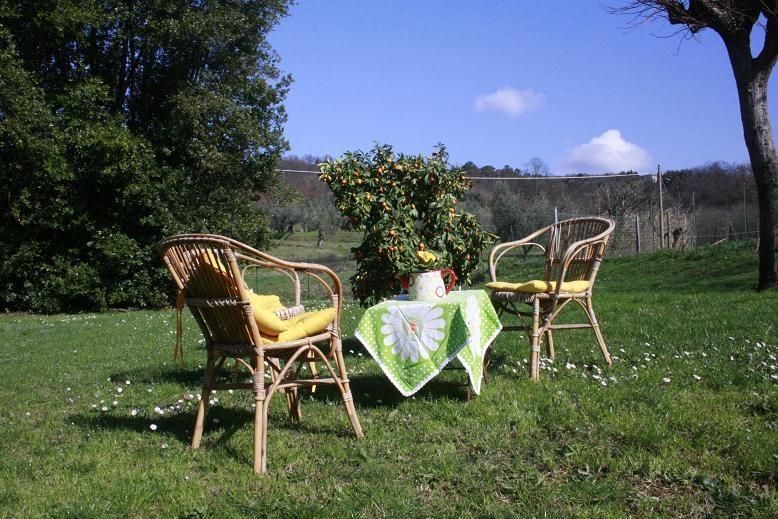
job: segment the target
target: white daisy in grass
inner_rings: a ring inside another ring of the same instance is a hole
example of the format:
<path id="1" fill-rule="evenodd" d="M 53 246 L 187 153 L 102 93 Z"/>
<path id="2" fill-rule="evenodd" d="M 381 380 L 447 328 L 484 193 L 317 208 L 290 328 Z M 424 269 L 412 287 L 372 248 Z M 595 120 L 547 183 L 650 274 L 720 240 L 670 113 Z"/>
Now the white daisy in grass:
<path id="1" fill-rule="evenodd" d="M 469 297 L 465 306 L 465 320 L 470 331 L 469 345 L 473 355 L 480 358 L 482 353 L 481 348 L 481 317 L 480 308 L 478 303 L 476 297 Z"/>
<path id="2" fill-rule="evenodd" d="M 392 347 L 392 353 L 399 356 L 404 360 L 410 359 L 415 363 L 420 358 L 429 359 L 429 353 L 438 349 L 440 341 L 445 338 L 445 320 L 441 318 L 444 309 L 430 304 L 419 304 L 403 308 L 394 306 L 389 308 L 387 312 L 381 318 L 384 324 L 380 330 L 384 337 L 384 344 Z"/>

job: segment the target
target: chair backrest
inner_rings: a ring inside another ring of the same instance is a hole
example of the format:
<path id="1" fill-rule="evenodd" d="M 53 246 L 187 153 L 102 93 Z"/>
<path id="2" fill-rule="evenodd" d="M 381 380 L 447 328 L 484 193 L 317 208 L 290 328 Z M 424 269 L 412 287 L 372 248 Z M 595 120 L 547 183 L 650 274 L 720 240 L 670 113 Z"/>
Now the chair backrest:
<path id="1" fill-rule="evenodd" d="M 553 224 L 549 228 L 546 255 L 545 281 L 554 281 L 559 277 L 560 269 L 565 268 L 564 281 L 586 280 L 593 284 L 600 263 L 604 255 L 608 240 L 615 227 L 613 220 L 601 217 L 584 217 L 566 220 Z M 575 251 L 571 250 L 571 246 L 575 246 Z"/>
<path id="2" fill-rule="evenodd" d="M 251 310 L 248 292 L 241 275 L 231 241 L 210 235 L 181 235 L 164 240 L 158 245 L 165 264 L 179 288 L 183 292 L 186 302 L 202 331 L 208 345 L 216 344 L 225 345 L 256 345 L 261 342 Z"/>

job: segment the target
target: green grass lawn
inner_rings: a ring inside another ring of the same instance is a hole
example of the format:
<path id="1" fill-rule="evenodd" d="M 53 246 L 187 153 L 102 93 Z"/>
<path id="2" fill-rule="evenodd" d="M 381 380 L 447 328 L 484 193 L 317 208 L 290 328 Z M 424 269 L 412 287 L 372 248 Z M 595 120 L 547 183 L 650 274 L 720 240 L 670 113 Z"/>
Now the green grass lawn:
<path id="1" fill-rule="evenodd" d="M 270 416 L 268 475 L 257 477 L 251 471 L 252 417 L 249 392 L 217 392 L 200 450 L 188 448 L 197 396 L 205 355 L 193 319 L 185 320 L 185 368 L 171 364 L 176 316 L 170 311 L 41 316 L 9 315 L 0 320 L 0 516 L 324 516 L 643 516 L 778 516 L 778 293 L 754 293 L 756 256 L 746 248 L 724 247 L 684 255 L 668 254 L 605 260 L 594 299 L 615 364 L 606 368 L 589 330 L 557 332 L 557 361 L 544 363 L 540 384 L 528 381 L 526 337 L 504 334 L 495 341 L 490 382 L 473 401 L 466 401 L 463 371 L 447 371 L 411 398 L 402 398 L 352 336 L 362 310 L 348 301 L 343 322 L 347 362 L 366 439 L 354 439 L 335 393 L 323 390 L 304 402 L 302 425 L 288 426 L 282 398 L 276 399 Z"/>

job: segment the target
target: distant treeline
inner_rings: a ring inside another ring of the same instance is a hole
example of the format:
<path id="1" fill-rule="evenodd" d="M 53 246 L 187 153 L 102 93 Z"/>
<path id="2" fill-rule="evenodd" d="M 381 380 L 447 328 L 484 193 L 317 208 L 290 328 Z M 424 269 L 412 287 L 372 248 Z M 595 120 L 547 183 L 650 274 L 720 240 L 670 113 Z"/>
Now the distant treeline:
<path id="1" fill-rule="evenodd" d="M 522 168 L 507 166 L 500 168 L 468 162 L 461 166 L 468 176 L 498 178 L 533 177 L 538 178 L 518 181 L 502 180 L 472 180 L 472 188 L 462 204 L 464 209 L 476 215 L 483 227 L 505 239 L 519 238 L 553 221 L 555 207 L 560 218 L 593 214 L 609 216 L 617 221 L 622 232 L 628 230 L 631 236 L 617 232 L 616 248 L 631 249 L 635 238 L 634 215 L 640 215 L 642 237 L 645 232 L 644 251 L 659 243 L 658 206 L 658 188 L 655 175 L 625 176 L 628 172 L 616 173 L 614 178 L 548 179 L 548 168 L 538 159 L 533 159 Z M 750 233 L 756 229 L 757 205 L 754 182 L 748 165 L 711 162 L 697 167 L 663 172 L 664 203 L 668 243 L 677 247 L 687 246 L 697 238 L 734 232 L 741 236 L 744 226 Z M 281 237 L 295 230 L 321 230 L 325 232 L 350 227 L 331 204 L 329 189 L 314 176 L 302 173 L 287 173 L 283 175 L 284 185 L 265 200 L 276 236 Z M 280 161 L 279 169 L 318 171 L 316 165 L 327 158 L 310 156 L 287 156 Z"/>

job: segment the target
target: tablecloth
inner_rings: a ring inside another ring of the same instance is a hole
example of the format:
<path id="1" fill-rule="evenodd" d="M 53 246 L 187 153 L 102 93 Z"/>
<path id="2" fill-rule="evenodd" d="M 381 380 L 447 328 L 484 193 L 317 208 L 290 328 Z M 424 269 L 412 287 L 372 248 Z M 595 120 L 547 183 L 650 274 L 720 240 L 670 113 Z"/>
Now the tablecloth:
<path id="1" fill-rule="evenodd" d="M 483 362 L 487 349 L 501 329 L 500 321 L 485 291 L 481 290 L 453 291 L 444 298 L 433 302 L 398 300 L 388 300 L 367 309 L 360 320 L 355 334 L 391 381 L 404 396 L 411 396 L 438 374 L 452 359 L 457 358 L 468 373 L 473 391 L 479 395 L 483 376 Z"/>

